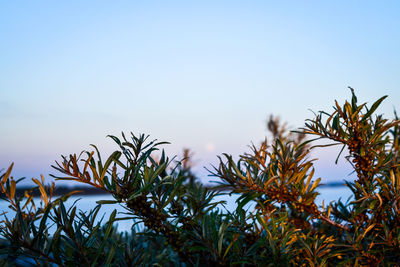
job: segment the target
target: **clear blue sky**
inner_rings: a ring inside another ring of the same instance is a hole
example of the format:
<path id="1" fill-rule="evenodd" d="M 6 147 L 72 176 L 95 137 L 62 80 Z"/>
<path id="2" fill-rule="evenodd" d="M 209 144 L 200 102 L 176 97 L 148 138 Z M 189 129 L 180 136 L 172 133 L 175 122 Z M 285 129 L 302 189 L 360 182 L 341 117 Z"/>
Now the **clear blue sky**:
<path id="1" fill-rule="evenodd" d="M 247 144 L 260 142 L 265 134 L 265 120 L 270 113 L 278 115 L 295 127 L 300 127 L 312 114 L 309 110 L 330 110 L 334 99 L 343 100 L 350 96 L 347 86 L 354 87 L 361 101 L 371 102 L 386 94 L 390 95 L 380 111 L 391 117 L 394 106 L 399 109 L 400 91 L 400 5 L 397 1 L 139 1 L 1 1 L 0 6 L 0 166 L 5 167 L 15 161 L 15 176 L 36 176 L 50 173 L 49 165 L 62 154 L 79 152 L 94 143 L 107 152 L 113 149 L 111 140 L 104 138 L 108 134 L 118 134 L 122 131 L 145 132 L 155 138 L 172 142 L 166 149 L 170 155 L 179 153 L 184 146 L 194 150 L 199 167 L 215 162 L 216 156 L 223 152 L 236 154 L 247 151 Z M 342 175 L 329 170 L 332 158 L 327 153 L 315 156 L 322 157 L 319 165 L 329 179 L 343 179 Z"/>

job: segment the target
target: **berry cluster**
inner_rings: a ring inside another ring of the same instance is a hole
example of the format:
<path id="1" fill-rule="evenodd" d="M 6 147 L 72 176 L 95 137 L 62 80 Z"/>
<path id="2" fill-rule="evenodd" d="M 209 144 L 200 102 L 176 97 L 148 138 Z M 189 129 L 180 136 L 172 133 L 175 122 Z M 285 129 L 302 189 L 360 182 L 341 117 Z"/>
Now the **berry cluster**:
<path id="1" fill-rule="evenodd" d="M 368 253 L 363 252 L 362 255 L 361 262 L 362 266 L 379 266 L 381 261 L 375 255 Z"/>
<path id="2" fill-rule="evenodd" d="M 295 193 L 290 192 L 286 186 L 281 186 L 279 189 L 275 187 L 272 187 L 268 189 L 266 193 L 270 196 L 270 199 L 274 201 L 278 201 L 284 204 L 287 202 L 292 201 L 296 198 L 294 194 Z"/>
<path id="3" fill-rule="evenodd" d="M 294 208 L 300 213 L 306 212 L 313 215 L 318 218 L 322 217 L 317 207 L 314 203 L 308 204 L 307 205 L 300 202 L 298 202 L 299 193 L 295 190 L 289 191 L 288 186 L 281 186 L 278 188 L 271 186 L 270 188 L 266 188 L 262 189 L 259 185 L 255 184 L 251 184 L 250 188 L 258 192 L 264 192 L 268 196 L 270 200 L 279 202 L 283 204 L 288 203 L 294 203 Z"/>
<path id="4" fill-rule="evenodd" d="M 179 203 L 175 201 L 172 201 L 170 210 L 171 214 L 173 214 L 179 216 L 182 214 L 183 210 L 183 206 Z"/>
<path id="5" fill-rule="evenodd" d="M 358 179 L 361 184 L 365 184 L 365 179 L 372 173 L 373 169 L 373 164 L 374 157 L 370 150 L 367 150 L 365 146 L 364 139 L 360 133 L 353 127 L 348 127 L 351 134 L 351 137 L 347 144 L 351 155 L 354 159 L 352 161 L 354 165 L 357 172 Z"/>
<path id="6" fill-rule="evenodd" d="M 171 227 L 167 222 L 167 215 L 163 214 L 161 210 L 157 210 L 151 207 L 151 202 L 147 200 L 147 195 L 141 195 L 127 202 L 127 207 L 133 211 L 140 216 L 144 217 L 143 221 L 146 227 L 153 230 L 157 233 L 161 233 L 165 238 L 165 243 L 170 245 L 181 257 L 189 259 L 189 258 L 193 258 L 194 255 L 190 251 L 184 250 L 184 240 L 181 235 L 178 231 L 174 231 Z M 172 202 L 170 211 L 172 215 L 173 214 L 180 216 L 183 211 L 183 207 L 176 201 Z M 182 223 L 182 228 L 188 230 L 194 230 L 189 219 L 185 217 L 180 217 L 178 221 Z"/>
<path id="7" fill-rule="evenodd" d="M 144 222 L 145 226 L 157 232 L 160 232 L 163 228 L 163 222 L 167 219 L 167 215 L 163 213 L 162 212 L 161 210 L 157 210 L 151 207 L 151 202 L 147 201 L 147 196 L 143 195 L 141 195 L 137 197 L 132 199 L 127 202 L 127 207 L 132 210 L 137 214 L 140 216 L 144 217 Z"/>
<path id="8" fill-rule="evenodd" d="M 359 225 L 360 225 L 365 222 L 368 221 L 368 217 L 366 213 L 367 212 L 363 212 L 359 213 L 359 214 L 355 216 L 353 220 L 354 224 Z"/>
<path id="9" fill-rule="evenodd" d="M 289 220 L 296 228 L 305 229 L 310 229 L 310 224 L 309 222 L 304 220 L 305 219 L 297 218 L 289 218 Z"/>
<path id="10" fill-rule="evenodd" d="M 178 232 L 174 231 L 170 228 L 168 227 L 164 227 L 161 231 L 161 233 L 165 236 L 166 240 L 165 242 L 166 244 L 170 244 L 174 249 L 174 250 L 178 252 L 182 252 L 183 250 L 184 241 Z"/>

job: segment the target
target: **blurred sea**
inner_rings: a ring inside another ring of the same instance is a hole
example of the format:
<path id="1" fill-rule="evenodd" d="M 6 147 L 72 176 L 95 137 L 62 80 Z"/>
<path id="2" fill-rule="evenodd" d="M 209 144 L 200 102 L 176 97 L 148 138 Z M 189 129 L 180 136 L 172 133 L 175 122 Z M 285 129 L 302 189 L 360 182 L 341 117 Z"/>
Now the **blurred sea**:
<path id="1" fill-rule="evenodd" d="M 330 187 L 326 186 L 319 189 L 320 194 L 317 198 L 317 205 L 322 205 L 323 201 L 325 205 L 340 198 L 345 203 L 351 195 L 351 191 L 345 186 L 336 186 Z M 79 209 L 87 213 L 97 205 L 96 201 L 101 200 L 112 200 L 112 197 L 108 195 L 90 195 L 88 196 L 76 196 L 70 197 L 66 203 L 65 202 L 67 208 L 71 206 L 76 200 L 76 204 L 78 211 Z M 107 221 L 111 213 L 116 208 L 118 212 L 118 217 L 127 217 L 129 216 L 123 213 L 128 211 L 122 206 L 118 204 L 110 204 L 106 205 L 102 205 L 98 217 L 99 221 L 104 216 L 104 221 Z M 226 204 L 223 206 L 219 206 L 220 209 L 225 209 L 229 211 L 234 211 L 236 207 L 236 203 L 235 202 L 238 197 L 237 195 L 222 195 L 215 198 L 216 201 L 225 200 Z M 116 222 L 118 226 L 119 231 L 129 231 L 132 224 L 132 220 L 123 220 Z M 4 201 L 0 201 L 0 212 L 8 212 L 5 216 L 11 217 L 15 214 L 8 207 L 8 202 Z M 0 220 L 2 220 L 4 216 L 0 216 Z M 252 209 L 251 205 L 247 208 Z"/>

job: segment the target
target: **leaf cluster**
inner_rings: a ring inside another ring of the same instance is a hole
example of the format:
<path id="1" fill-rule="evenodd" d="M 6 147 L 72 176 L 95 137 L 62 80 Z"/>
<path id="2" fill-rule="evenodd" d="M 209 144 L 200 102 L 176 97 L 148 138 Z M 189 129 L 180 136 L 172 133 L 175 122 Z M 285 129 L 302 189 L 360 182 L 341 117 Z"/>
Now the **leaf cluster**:
<path id="1" fill-rule="evenodd" d="M 400 264 L 400 133 L 398 117 L 391 121 L 375 113 L 385 96 L 370 105 L 359 103 L 352 87 L 350 100 L 341 105 L 336 101 L 331 113 L 319 112 L 298 131 L 292 133 L 274 117 L 270 117 L 267 126 L 272 135 L 271 143 L 265 141 L 258 146 L 252 145 L 250 153 L 245 153 L 236 160 L 229 154 L 220 155 L 218 166 L 214 166 L 210 172 L 218 181 L 216 186 L 206 187 L 191 170 L 190 151 L 185 151 L 183 160 L 170 159 L 160 147 L 167 143 L 154 140 L 143 134 L 118 137 L 109 136 L 117 146 L 117 150 L 104 159 L 97 147 L 92 144 L 93 150 L 62 157 L 53 167 L 57 171 L 56 180 L 69 180 L 97 188 L 112 196 L 113 200 L 99 200 L 96 207 L 88 211 L 79 210 L 79 201 L 70 204 L 69 194 L 58 198 L 53 197 L 55 184 L 45 185 L 45 180 L 32 179 L 37 189 L 28 190 L 21 197 L 15 194 L 18 181 L 11 176 L 12 164 L 0 177 L 0 188 L 3 200 L 9 203 L 9 213 L 3 212 L 0 231 L 0 260 L 3 265 L 16 266 L 39 265 L 48 266 L 74 266 L 83 264 L 93 266 L 299 266 L 391 266 Z M 314 161 L 309 154 L 317 146 L 342 145 L 341 154 L 347 148 L 347 158 L 358 178 L 345 182 L 354 195 L 346 204 L 340 200 L 317 206 L 316 199 L 319 193 L 321 179 L 314 176 Z M 101 213 L 101 206 L 110 204 L 119 205 L 126 209 L 123 214 L 114 210 L 107 219 Z M 119 232 L 116 223 L 121 220 L 131 221 L 131 232 Z M 235 209 L 227 209 L 224 196 L 232 194 L 237 197 Z M 317 139 L 329 140 L 333 143 L 312 146 Z M 40 190 L 40 200 L 33 197 L 33 190 Z M 315 136 L 307 141 L 304 136 Z"/>

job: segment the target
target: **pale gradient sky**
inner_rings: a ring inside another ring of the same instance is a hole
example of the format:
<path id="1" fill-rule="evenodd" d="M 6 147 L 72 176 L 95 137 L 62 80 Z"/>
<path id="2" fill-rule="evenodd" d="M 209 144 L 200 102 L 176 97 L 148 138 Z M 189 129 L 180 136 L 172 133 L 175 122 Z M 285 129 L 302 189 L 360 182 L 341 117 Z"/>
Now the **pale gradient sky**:
<path id="1" fill-rule="evenodd" d="M 0 131 L 0 167 L 6 167 L 12 162 L 16 163 L 14 175 L 31 177 L 50 173 L 49 165 L 62 154 L 80 152 L 93 142 L 108 153 L 113 148 L 111 140 L 104 138 L 108 134 L 119 134 L 122 130 L 149 133 L 151 137 L 172 142 L 166 149 L 169 155 L 178 154 L 184 146 L 194 150 L 199 169 L 215 162 L 216 156 L 223 152 L 237 154 L 246 151 L 250 142 L 259 143 L 265 135 L 265 120 L 269 114 L 276 114 L 297 128 L 313 115 L 309 110 L 331 110 L 334 98 L 342 101 L 350 96 L 347 86 L 354 87 L 361 101 L 371 102 L 386 94 L 390 95 L 380 111 L 391 117 L 394 106 L 399 109 L 400 91 L 400 4 L 396 1 L 138 1 L 0 1 Z M 335 156 L 329 153 L 315 155 L 321 158 L 319 173 L 328 179 L 343 179 L 348 169 L 334 166 L 331 161 Z"/>

